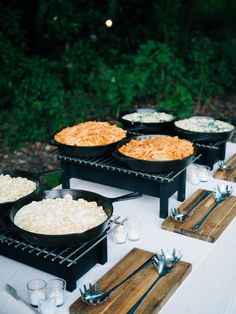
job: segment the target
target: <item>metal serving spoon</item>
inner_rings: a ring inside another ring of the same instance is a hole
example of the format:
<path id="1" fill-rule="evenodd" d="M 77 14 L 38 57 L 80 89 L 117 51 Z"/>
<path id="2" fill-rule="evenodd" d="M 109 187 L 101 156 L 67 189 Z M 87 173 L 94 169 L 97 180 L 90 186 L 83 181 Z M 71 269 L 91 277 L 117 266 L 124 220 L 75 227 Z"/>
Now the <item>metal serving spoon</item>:
<path id="1" fill-rule="evenodd" d="M 186 221 L 193 213 L 196 208 L 208 197 L 214 193 L 211 191 L 206 191 L 193 207 L 192 207 L 184 214 L 180 212 L 179 208 L 172 208 L 170 209 L 171 215 L 170 213 L 171 218 L 175 221 L 182 222 Z"/>
<path id="2" fill-rule="evenodd" d="M 157 255 L 152 255 L 149 259 L 133 272 L 123 280 L 119 283 L 106 292 L 101 291 L 99 288 L 98 284 L 95 284 L 93 287 L 90 283 L 88 288 L 85 284 L 83 292 L 80 288 L 80 292 L 82 301 L 89 305 L 95 305 L 100 304 L 106 301 L 111 295 L 114 291 L 130 279 L 149 265 L 154 264 Z"/>
<path id="3" fill-rule="evenodd" d="M 159 275 L 155 281 L 152 284 L 146 291 L 143 295 L 127 313 L 128 314 L 132 314 L 136 313 L 136 311 L 153 289 L 160 280 L 162 278 L 172 271 L 172 269 L 177 265 L 180 260 L 182 256 L 183 255 L 176 256 L 176 253 L 174 248 L 172 255 L 165 255 L 163 251 L 162 250 L 162 254 L 157 254 L 155 258 L 155 261 L 154 266 L 157 268 Z"/>
<path id="4" fill-rule="evenodd" d="M 234 169 L 235 165 L 236 167 L 236 162 L 235 160 L 232 164 L 228 165 L 225 164 L 225 161 L 220 161 L 218 162 L 220 169 L 225 170 L 230 170 Z"/>
<path id="5" fill-rule="evenodd" d="M 213 195 L 215 199 L 215 203 L 213 207 L 203 216 L 201 220 L 197 221 L 199 222 L 195 224 L 192 229 L 193 231 L 197 231 L 206 221 L 215 210 L 220 203 L 221 203 L 228 198 L 231 194 L 233 189 L 227 185 L 222 185 L 221 187 L 217 186 L 217 191 L 216 189 L 213 193 Z"/>

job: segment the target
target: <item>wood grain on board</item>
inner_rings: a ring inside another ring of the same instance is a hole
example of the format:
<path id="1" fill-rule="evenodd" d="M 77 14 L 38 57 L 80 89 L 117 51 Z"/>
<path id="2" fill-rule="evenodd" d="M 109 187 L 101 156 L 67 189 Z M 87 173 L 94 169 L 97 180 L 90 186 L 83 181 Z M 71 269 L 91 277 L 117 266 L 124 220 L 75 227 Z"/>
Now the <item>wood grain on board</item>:
<path id="1" fill-rule="evenodd" d="M 229 170 L 221 170 L 220 168 L 214 172 L 213 177 L 217 178 L 218 179 L 225 180 L 233 182 L 236 182 L 236 166 Z M 235 163 L 236 161 L 236 154 L 235 154 L 229 158 L 225 164 L 229 166 Z"/>
<path id="2" fill-rule="evenodd" d="M 107 301 L 101 304 L 94 306 L 85 304 L 79 297 L 70 307 L 70 314 L 126 314 L 129 310 L 139 299 L 151 285 L 159 275 L 155 267 L 151 264 L 146 268 L 128 281 L 124 285 L 117 289 Z M 192 265 L 182 260 L 169 274 L 161 279 L 136 312 L 140 314 L 158 313 L 171 296 L 180 285 L 191 270 Z M 136 248 L 134 248 L 98 281 L 100 288 L 104 291 L 106 291 L 124 279 L 153 255 L 153 253 Z"/>
<path id="3" fill-rule="evenodd" d="M 199 239 L 210 242 L 215 242 L 234 218 L 236 214 L 236 196 L 231 196 L 221 203 L 217 207 L 210 217 L 207 220 L 197 231 L 192 231 L 193 226 L 214 206 L 215 202 L 214 197 L 210 195 L 196 208 L 191 216 L 184 222 L 179 222 L 173 221 L 170 216 L 162 223 L 161 227 L 166 230 L 185 235 L 191 237 Z M 205 191 L 199 188 L 195 193 L 186 200 L 179 208 L 182 213 L 186 213 L 193 204 L 198 199 L 200 194 L 201 194 Z"/>

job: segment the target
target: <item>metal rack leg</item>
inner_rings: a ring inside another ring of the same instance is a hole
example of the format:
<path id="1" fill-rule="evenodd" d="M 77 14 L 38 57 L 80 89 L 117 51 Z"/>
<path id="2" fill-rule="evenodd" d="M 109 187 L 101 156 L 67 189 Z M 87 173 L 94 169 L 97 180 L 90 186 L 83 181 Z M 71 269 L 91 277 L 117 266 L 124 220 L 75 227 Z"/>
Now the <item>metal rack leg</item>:
<path id="1" fill-rule="evenodd" d="M 168 197 L 167 188 L 166 184 L 161 184 L 160 189 L 160 210 L 159 217 L 165 219 L 168 215 Z"/>
<path id="2" fill-rule="evenodd" d="M 183 201 L 185 200 L 186 188 L 186 170 L 185 170 L 179 175 L 178 182 L 178 187 L 177 200 L 179 201 Z"/>

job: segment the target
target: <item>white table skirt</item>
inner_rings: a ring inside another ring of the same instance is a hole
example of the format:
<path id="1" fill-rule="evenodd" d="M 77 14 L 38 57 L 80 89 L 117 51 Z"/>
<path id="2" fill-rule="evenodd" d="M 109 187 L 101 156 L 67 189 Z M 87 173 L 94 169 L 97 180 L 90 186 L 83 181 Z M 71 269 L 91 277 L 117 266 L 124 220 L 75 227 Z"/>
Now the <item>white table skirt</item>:
<path id="1" fill-rule="evenodd" d="M 77 281 L 77 289 L 66 293 L 66 302 L 56 313 L 61 314 L 68 314 L 70 305 L 79 297 L 79 288 L 88 283 L 93 283 L 103 275 L 134 247 L 136 247 L 154 252 L 161 249 L 168 250 L 175 248 L 183 253 L 183 260 L 192 264 L 192 271 L 168 301 L 161 311 L 161 314 L 236 314 L 236 273 L 235 269 L 236 251 L 235 247 L 236 231 L 236 220 L 234 219 L 215 243 L 210 243 L 163 230 L 159 227 L 164 220 L 159 218 L 159 199 L 145 195 L 141 198 L 114 203 L 114 214 L 124 217 L 137 218 L 142 222 L 142 233 L 140 241 L 128 241 L 123 244 L 115 244 L 109 236 L 108 243 L 108 262 L 104 265 L 98 264 Z M 47 281 L 55 276 L 14 261 L 0 255 L 0 314 L 27 314 L 33 313 L 26 306 L 15 300 L 4 291 L 5 284 L 9 283 L 17 289 L 22 297 L 27 298 L 26 287 L 27 282 L 34 278 L 41 278 Z M 71 188 L 86 189 L 110 197 L 114 197 L 127 193 L 127 191 L 89 182 L 71 178 Z M 225 184 L 225 181 L 215 179 L 211 177 L 208 182 L 192 185 L 187 182 L 186 191 L 186 198 L 193 194 L 196 189 L 201 188 L 212 190 L 218 184 Z M 227 143 L 226 159 L 236 152 L 236 144 Z M 169 200 L 169 208 L 179 206 L 181 202 L 176 201 L 176 192 Z M 236 195 L 236 183 L 229 182 L 234 187 L 233 195 Z"/>

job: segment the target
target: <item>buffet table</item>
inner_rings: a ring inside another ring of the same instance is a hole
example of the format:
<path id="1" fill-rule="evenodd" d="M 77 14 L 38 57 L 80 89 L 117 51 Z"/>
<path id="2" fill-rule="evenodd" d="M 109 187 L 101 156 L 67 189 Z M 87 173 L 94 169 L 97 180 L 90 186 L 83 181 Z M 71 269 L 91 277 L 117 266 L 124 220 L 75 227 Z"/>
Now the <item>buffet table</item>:
<path id="1" fill-rule="evenodd" d="M 210 243 L 160 229 L 163 219 L 159 218 L 158 212 L 159 208 L 159 198 L 143 195 L 144 197 L 114 204 L 114 214 L 126 217 L 139 219 L 142 223 L 141 238 L 137 241 L 128 241 L 123 244 L 116 244 L 110 236 L 108 240 L 108 262 L 104 265 L 98 264 L 77 281 L 77 289 L 72 292 L 66 292 L 66 303 L 57 310 L 57 314 L 69 314 L 69 306 L 77 300 L 80 295 L 79 290 L 84 284 L 93 283 L 102 276 L 133 248 L 137 247 L 149 251 L 171 250 L 175 248 L 183 253 L 182 260 L 192 264 L 192 271 L 178 288 L 161 310 L 160 314 L 200 314 L 205 313 L 224 314 L 231 314 L 236 313 L 236 277 L 235 266 L 236 252 L 235 248 L 236 228 L 236 220 L 234 219 L 215 243 Z M 41 278 L 47 281 L 55 276 L 0 256 L 0 314 L 30 314 L 32 311 L 5 292 L 5 284 L 8 283 L 15 287 L 23 298 L 27 299 L 26 285 L 29 280 L 36 278 Z M 89 190 L 110 197 L 114 197 L 127 193 L 127 191 L 76 179 L 71 179 L 71 188 Z M 216 185 L 228 183 L 224 181 L 215 179 L 211 176 L 208 182 L 192 185 L 187 182 L 186 189 L 186 198 L 199 188 L 212 190 Z M 227 142 L 226 159 L 236 152 L 236 144 Z M 175 193 L 169 200 L 169 208 L 177 207 L 182 203 L 177 201 Z M 228 182 L 234 189 L 232 194 L 236 196 L 236 183 Z"/>

